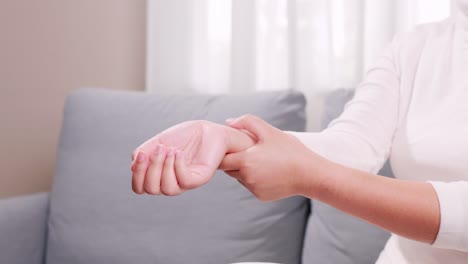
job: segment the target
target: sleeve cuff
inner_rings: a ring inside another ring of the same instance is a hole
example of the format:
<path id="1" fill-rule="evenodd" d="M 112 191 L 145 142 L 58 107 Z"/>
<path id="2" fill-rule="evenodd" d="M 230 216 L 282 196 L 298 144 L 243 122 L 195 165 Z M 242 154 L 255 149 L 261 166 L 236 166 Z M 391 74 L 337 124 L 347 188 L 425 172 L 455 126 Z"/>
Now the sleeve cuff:
<path id="1" fill-rule="evenodd" d="M 439 248 L 458 250 L 468 252 L 468 182 L 452 182 L 448 183 L 442 182 L 428 182 L 432 185 L 436 192 L 438 197 L 440 209 L 440 225 L 438 234 L 433 246 Z"/>

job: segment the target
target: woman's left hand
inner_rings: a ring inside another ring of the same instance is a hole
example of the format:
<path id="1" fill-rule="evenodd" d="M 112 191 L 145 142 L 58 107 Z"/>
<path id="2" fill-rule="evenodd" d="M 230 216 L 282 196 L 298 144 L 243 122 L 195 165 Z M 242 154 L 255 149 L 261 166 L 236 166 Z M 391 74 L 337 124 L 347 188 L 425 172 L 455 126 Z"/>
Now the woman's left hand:
<path id="1" fill-rule="evenodd" d="M 246 115 L 234 120 L 228 120 L 228 125 L 237 129 L 245 130 L 253 135 L 257 140 L 256 144 L 244 151 L 226 155 L 219 168 L 235 178 L 254 194 L 257 198 L 263 201 L 271 201 L 302 194 L 302 190 L 312 185 L 316 184 L 320 181 L 319 177 L 304 177 L 306 174 L 310 176 L 315 174 L 314 170 L 326 162 L 326 160 L 310 150 L 295 137 L 275 128 L 259 118 L 251 115 Z"/>

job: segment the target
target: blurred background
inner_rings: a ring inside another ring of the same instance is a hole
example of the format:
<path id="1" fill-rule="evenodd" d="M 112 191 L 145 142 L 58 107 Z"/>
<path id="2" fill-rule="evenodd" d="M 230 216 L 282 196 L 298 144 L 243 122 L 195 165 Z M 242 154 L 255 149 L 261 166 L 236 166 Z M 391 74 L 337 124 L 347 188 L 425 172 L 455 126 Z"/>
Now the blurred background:
<path id="1" fill-rule="evenodd" d="M 147 0 L 44 0 L 40 1 L 22 0 L 0 0 L 0 139 L 0 198 L 49 190 L 54 172 L 55 154 L 62 118 L 62 110 L 66 96 L 71 90 L 87 87 L 167 93 L 243 93 L 264 90 L 282 90 L 293 89 L 303 91 L 309 100 L 308 129 L 314 132 L 318 127 L 322 94 L 337 88 L 354 89 L 360 82 L 366 70 L 397 33 L 410 30 L 417 24 L 443 20 L 455 12 L 451 0 Z"/>

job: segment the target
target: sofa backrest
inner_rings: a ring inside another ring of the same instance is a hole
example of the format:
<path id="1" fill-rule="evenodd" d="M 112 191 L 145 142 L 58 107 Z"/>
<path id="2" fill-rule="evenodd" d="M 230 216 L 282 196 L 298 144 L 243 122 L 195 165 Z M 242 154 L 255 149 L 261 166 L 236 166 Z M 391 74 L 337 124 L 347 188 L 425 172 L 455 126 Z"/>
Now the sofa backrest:
<path id="1" fill-rule="evenodd" d="M 198 263 L 213 264 L 249 261 L 300 263 L 305 225 L 309 210 L 308 200 L 302 197 L 294 197 L 277 202 L 267 203 L 260 202 L 238 182 L 220 172 L 205 186 L 176 197 L 137 195 L 131 191 L 130 155 L 132 150 L 147 139 L 169 127 L 187 120 L 202 119 L 223 123 L 228 118 L 250 113 L 260 116 L 273 125 L 284 130 L 303 131 L 305 126 L 305 100 L 303 95 L 296 92 L 267 92 L 248 95 L 215 96 L 201 95 L 168 95 L 97 90 L 81 90 L 70 95 L 66 103 L 53 188 L 50 197 L 50 215 L 48 223 L 48 239 L 47 264 L 128 263 Z"/>

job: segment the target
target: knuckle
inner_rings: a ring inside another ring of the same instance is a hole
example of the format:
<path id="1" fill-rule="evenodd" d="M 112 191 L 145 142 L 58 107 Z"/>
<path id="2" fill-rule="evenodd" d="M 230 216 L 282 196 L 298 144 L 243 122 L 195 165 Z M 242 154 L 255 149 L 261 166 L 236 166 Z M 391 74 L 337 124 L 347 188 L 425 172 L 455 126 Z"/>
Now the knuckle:
<path id="1" fill-rule="evenodd" d="M 139 152 L 143 152 L 143 150 L 139 147 L 135 149 L 132 153 L 132 159 L 135 160 L 136 160 L 137 157 Z"/>

